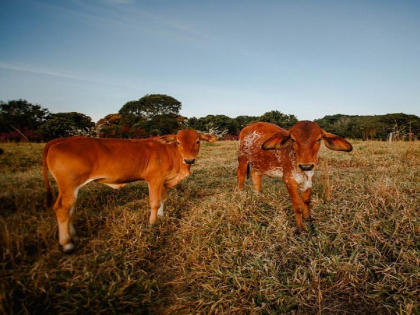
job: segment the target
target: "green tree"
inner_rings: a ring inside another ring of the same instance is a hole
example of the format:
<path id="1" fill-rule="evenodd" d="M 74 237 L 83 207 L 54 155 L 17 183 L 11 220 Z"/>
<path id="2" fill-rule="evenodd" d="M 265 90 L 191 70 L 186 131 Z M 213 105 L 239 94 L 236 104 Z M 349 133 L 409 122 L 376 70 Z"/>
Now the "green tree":
<path id="1" fill-rule="evenodd" d="M 291 128 L 294 124 L 298 122 L 298 121 L 295 115 L 290 115 L 284 114 L 279 111 L 275 110 L 272 111 L 268 112 L 267 112 L 258 118 L 258 121 L 264 122 L 268 122 L 276 124 L 283 128 L 287 128 L 285 129 Z"/>
<path id="2" fill-rule="evenodd" d="M 235 135 L 238 133 L 239 126 L 235 120 L 225 115 L 208 115 L 205 117 L 198 118 L 193 117 L 187 120 L 187 126 L 190 128 L 205 132 L 207 132 L 211 129 L 215 129 L 222 133 L 225 129 L 228 134 Z"/>
<path id="3" fill-rule="evenodd" d="M 52 139 L 64 137 L 69 137 L 77 135 L 83 135 L 87 136 L 91 135 L 92 130 L 95 125 L 92 121 L 91 118 L 83 114 L 75 112 L 71 112 L 65 113 L 50 114 L 47 121 L 42 125 L 38 129 L 42 136 L 44 140 L 48 141 Z"/>
<path id="4" fill-rule="evenodd" d="M 152 94 L 150 95 L 146 95 L 139 100 L 127 102 L 120 110 L 119 112 L 122 116 L 123 120 L 127 123 L 131 125 L 140 122 L 140 121 L 150 119 L 156 116 L 169 115 L 173 115 L 178 116 L 182 106 L 181 102 L 170 96 L 165 95 L 161 94 Z"/>
<path id="5" fill-rule="evenodd" d="M 150 94 L 152 95 L 147 95 L 136 101 L 132 101 L 128 102 L 120 109 L 119 113 L 121 117 L 120 125 L 124 131 L 127 131 L 127 137 L 140 137 L 159 134 L 175 133 L 182 128 L 183 117 L 179 115 L 182 106 L 181 102 L 170 96 L 159 94 Z"/>
<path id="6" fill-rule="evenodd" d="M 62 118 L 67 119 L 73 122 L 73 126 L 76 128 L 83 130 L 89 129 L 95 126 L 95 124 L 90 117 L 84 114 L 75 112 L 62 112 L 64 113 L 59 113 L 51 114 L 49 118 L 47 119 L 54 118 Z"/>
<path id="7" fill-rule="evenodd" d="M 258 118 L 260 117 L 254 116 L 249 116 L 241 115 L 243 116 L 238 116 L 233 120 L 235 120 L 237 125 L 241 130 L 245 127 L 254 122 L 258 121 Z"/>
<path id="8" fill-rule="evenodd" d="M 49 115 L 49 111 L 39 105 L 35 105 L 30 103 L 25 100 L 19 99 L 21 100 L 13 100 L 6 103 L 0 101 L 0 133 L 5 134 L 3 133 L 17 132 L 19 137 L 21 137 L 27 140 L 34 140 L 30 137 L 36 137 L 36 131 L 40 125 L 44 123 Z"/>

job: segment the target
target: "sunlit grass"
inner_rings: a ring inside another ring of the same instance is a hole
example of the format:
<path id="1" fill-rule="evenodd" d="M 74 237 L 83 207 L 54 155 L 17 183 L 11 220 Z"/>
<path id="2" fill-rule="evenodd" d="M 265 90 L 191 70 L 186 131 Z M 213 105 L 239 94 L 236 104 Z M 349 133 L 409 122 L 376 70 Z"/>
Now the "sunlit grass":
<path id="1" fill-rule="evenodd" d="M 75 220 L 75 227 L 81 239 L 75 254 L 65 255 L 59 251 L 55 214 L 43 208 L 44 189 L 41 158 L 43 144 L 2 144 L 5 153 L 0 156 L 0 313 L 9 314 L 139 313 L 166 314 L 420 314 L 420 142 L 354 142 L 354 151 L 350 153 L 335 152 L 322 148 L 321 157 L 329 165 L 329 183 L 323 177 L 323 166 L 317 170 L 312 202 L 315 231 L 310 234 L 294 235 L 295 216 L 284 184 L 278 179 L 264 178 L 260 196 L 254 193 L 249 179 L 242 193 L 236 190 L 236 156 L 237 142 L 226 141 L 203 145 L 192 175 L 170 191 L 165 216 L 156 226 L 150 227 L 147 185 L 141 182 L 130 184 L 118 191 L 96 183 L 89 184 L 80 191 Z M 330 186 L 331 202 L 325 202 L 325 190 Z"/>

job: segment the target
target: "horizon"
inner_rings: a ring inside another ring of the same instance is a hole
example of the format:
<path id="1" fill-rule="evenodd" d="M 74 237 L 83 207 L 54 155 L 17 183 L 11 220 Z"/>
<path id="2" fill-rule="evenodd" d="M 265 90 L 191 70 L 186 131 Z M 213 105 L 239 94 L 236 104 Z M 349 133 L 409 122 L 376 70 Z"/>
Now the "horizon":
<path id="1" fill-rule="evenodd" d="M 164 94 L 172 96 L 182 103 L 181 116 L 202 118 L 208 115 L 225 115 L 232 118 L 239 116 L 259 116 L 273 110 L 296 116 L 298 120 L 313 120 L 337 114 L 367 116 L 401 113 L 420 116 L 420 5 L 418 1 L 354 1 L 350 3 L 336 3 L 329 0 L 284 2 L 264 1 L 257 4 L 251 1 L 214 2 L 164 1 L 144 3 L 134 0 L 94 0 L 87 3 L 77 0 L 70 0 L 58 3 L 52 0 L 7 0 L 2 2 L 0 35 L 6 45 L 0 52 L 0 100 L 5 101 L 24 99 L 33 104 L 39 104 L 52 112 L 80 112 L 92 118 L 95 122 L 109 114 L 116 113 L 127 102 L 139 99 L 147 94 Z"/>

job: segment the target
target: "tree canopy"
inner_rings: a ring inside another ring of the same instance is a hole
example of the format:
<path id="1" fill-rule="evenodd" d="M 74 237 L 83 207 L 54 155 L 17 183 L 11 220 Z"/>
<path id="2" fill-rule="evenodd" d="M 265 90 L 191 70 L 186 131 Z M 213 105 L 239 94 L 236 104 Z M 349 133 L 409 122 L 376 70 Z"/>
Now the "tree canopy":
<path id="1" fill-rule="evenodd" d="M 355 138 L 360 138 L 364 140 L 375 139 L 380 139 L 384 140 L 388 138 L 391 133 L 402 139 L 410 137 L 412 135 L 420 135 L 420 119 L 418 116 L 399 113 L 394 113 L 392 114 L 370 116 L 344 115 L 340 114 L 327 116 L 323 118 L 315 120 L 321 127 L 328 131 L 344 137 Z"/>
<path id="2" fill-rule="evenodd" d="M 35 105 L 30 103 L 25 100 L 19 99 L 21 100 L 13 100 L 6 103 L 0 101 L 0 132 L 3 136 L 3 138 L 7 138 L 10 140 L 17 140 L 24 138 L 27 140 L 37 140 L 38 136 L 37 131 L 38 127 L 44 123 L 49 115 L 49 111 L 39 105 Z"/>
<path id="3" fill-rule="evenodd" d="M 83 114 L 75 112 L 69 112 L 67 113 L 62 113 L 50 114 L 47 119 L 46 122 L 39 127 L 39 131 L 42 135 L 43 139 L 47 141 L 55 138 L 75 136 L 76 135 L 87 135 L 91 134 L 91 130 L 96 124 L 92 122 L 91 118 Z"/>
<path id="4" fill-rule="evenodd" d="M 132 122 L 133 118 L 136 123 L 137 122 L 143 119 L 150 119 L 157 116 L 168 115 L 179 115 L 182 106 L 181 102 L 170 96 L 162 94 L 152 94 L 150 95 L 146 95 L 138 100 L 128 102 L 120 109 L 119 114 L 121 114 L 123 118 L 127 119 Z"/>
<path id="5" fill-rule="evenodd" d="M 292 127 L 292 126 L 298 122 L 298 121 L 295 115 L 290 115 L 284 114 L 279 111 L 275 110 L 267 112 L 258 118 L 258 121 L 264 122 L 268 122 L 276 124 L 283 128 L 287 129 Z"/>

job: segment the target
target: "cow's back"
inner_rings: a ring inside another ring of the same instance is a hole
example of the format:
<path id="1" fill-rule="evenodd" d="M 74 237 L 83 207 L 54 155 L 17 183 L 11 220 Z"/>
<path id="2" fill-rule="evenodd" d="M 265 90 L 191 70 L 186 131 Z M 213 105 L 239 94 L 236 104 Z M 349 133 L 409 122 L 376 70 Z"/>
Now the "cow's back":
<path id="1" fill-rule="evenodd" d="M 247 157 L 248 162 L 253 170 L 259 172 L 260 174 L 272 177 L 283 177 L 285 171 L 290 170 L 293 156 L 293 152 L 288 148 L 277 150 L 262 150 L 262 144 L 277 133 L 285 130 L 275 124 L 263 122 L 259 122 L 251 125 L 242 130 L 239 137 L 239 146 L 238 155 Z"/>
<path id="2" fill-rule="evenodd" d="M 134 140 L 112 139 L 104 139 L 81 137 L 74 137 L 54 144 L 50 147 L 47 159 L 48 167 L 52 173 L 62 173 L 66 176 L 70 175 L 75 178 L 80 177 L 82 181 L 91 178 L 110 178 L 117 181 L 119 179 L 128 182 L 140 179 L 149 165 L 150 156 L 153 154 L 158 154 L 160 148 L 164 146 L 151 140 Z"/>

